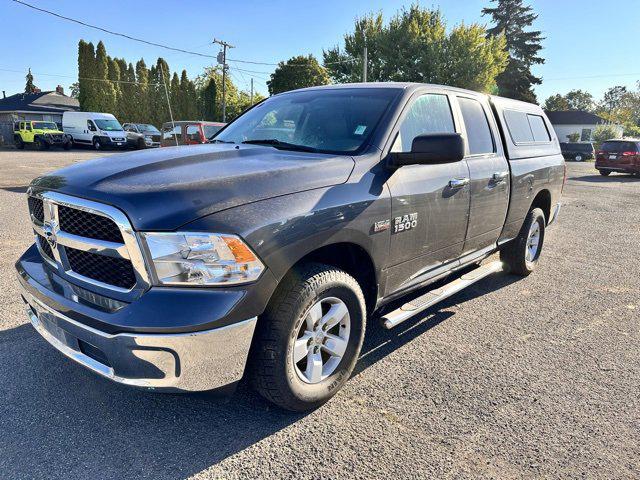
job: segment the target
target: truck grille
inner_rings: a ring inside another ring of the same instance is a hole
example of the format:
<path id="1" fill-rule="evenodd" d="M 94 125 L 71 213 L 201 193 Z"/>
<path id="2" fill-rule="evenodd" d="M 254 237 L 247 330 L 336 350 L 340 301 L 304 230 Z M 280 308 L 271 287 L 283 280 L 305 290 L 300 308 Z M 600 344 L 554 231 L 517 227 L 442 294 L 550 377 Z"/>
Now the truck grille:
<path id="1" fill-rule="evenodd" d="M 42 223 L 44 221 L 44 217 L 43 202 L 41 199 L 33 197 L 28 197 L 28 203 L 30 211 L 36 219 Z"/>
<path id="2" fill-rule="evenodd" d="M 37 239 L 37 245 L 42 256 L 55 265 L 59 272 L 69 274 L 83 282 L 105 288 L 120 291 L 129 291 L 137 287 L 145 288 L 149 285 L 143 260 L 136 238 L 125 215 L 113 207 L 53 192 L 46 192 L 37 196 L 29 195 L 28 205 Z"/>
<path id="3" fill-rule="evenodd" d="M 79 274 L 106 284 L 114 285 L 121 288 L 132 289 L 136 282 L 135 275 L 130 261 L 128 260 L 98 255 L 68 247 L 66 247 L 66 252 L 69 263 L 72 270 Z"/>
<path id="4" fill-rule="evenodd" d="M 118 243 L 124 243 L 123 237 L 117 225 L 111 220 L 105 217 L 80 210 L 60 205 L 58 211 L 60 229 L 66 232 L 94 239 L 103 240 Z"/>

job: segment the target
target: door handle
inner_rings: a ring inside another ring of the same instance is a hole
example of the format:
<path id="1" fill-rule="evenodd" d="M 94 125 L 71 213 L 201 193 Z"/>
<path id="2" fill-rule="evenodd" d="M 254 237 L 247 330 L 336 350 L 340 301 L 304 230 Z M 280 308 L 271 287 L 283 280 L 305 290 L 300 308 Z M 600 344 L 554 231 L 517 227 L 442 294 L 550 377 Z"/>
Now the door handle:
<path id="1" fill-rule="evenodd" d="M 504 171 L 500 172 L 495 172 L 492 177 L 493 182 L 495 183 L 499 183 L 505 181 L 508 176 L 508 172 L 507 171 Z"/>
<path id="2" fill-rule="evenodd" d="M 454 189 L 457 188 L 461 188 L 465 186 L 469 183 L 469 178 L 454 178 L 449 181 L 449 187 Z"/>

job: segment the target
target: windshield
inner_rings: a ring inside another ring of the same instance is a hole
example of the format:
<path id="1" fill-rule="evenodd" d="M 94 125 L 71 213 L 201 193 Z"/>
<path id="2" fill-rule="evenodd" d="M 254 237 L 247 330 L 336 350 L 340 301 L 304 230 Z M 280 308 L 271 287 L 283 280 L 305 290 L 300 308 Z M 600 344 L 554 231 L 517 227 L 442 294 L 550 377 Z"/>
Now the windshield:
<path id="1" fill-rule="evenodd" d="M 137 124 L 139 131 L 144 132 L 148 132 L 158 134 L 160 133 L 158 129 L 154 126 L 150 124 Z"/>
<path id="2" fill-rule="evenodd" d="M 355 88 L 353 89 L 327 89 L 293 92 L 272 97 L 243 114 L 215 137 L 214 141 L 236 143 L 249 142 L 258 144 L 262 140 L 276 148 L 284 148 L 294 150 L 299 146 L 301 150 L 329 153 L 340 153 L 347 154 L 355 152 L 366 143 L 392 101 L 399 93 L 397 89 L 383 88 Z"/>
<path id="3" fill-rule="evenodd" d="M 211 140 L 214 135 L 222 128 L 222 125 L 204 125 L 203 127 L 205 136 L 207 139 Z"/>
<path id="4" fill-rule="evenodd" d="M 122 127 L 118 121 L 114 119 L 96 119 L 95 122 L 97 126 L 100 130 L 107 131 L 121 131 Z"/>
<path id="5" fill-rule="evenodd" d="M 32 124 L 34 129 L 39 129 L 58 130 L 57 124 L 53 122 L 33 122 Z"/>

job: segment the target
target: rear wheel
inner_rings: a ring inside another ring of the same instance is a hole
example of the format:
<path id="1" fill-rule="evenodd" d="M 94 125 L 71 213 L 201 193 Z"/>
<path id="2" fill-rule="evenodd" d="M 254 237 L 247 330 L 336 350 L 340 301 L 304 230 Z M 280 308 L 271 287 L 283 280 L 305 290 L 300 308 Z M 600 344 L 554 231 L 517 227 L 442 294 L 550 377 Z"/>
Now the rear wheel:
<path id="1" fill-rule="evenodd" d="M 304 411 L 318 407 L 328 400 L 346 383 L 356 363 L 364 338 L 366 315 L 365 301 L 360 287 L 354 278 L 342 270 L 323 264 L 309 263 L 289 274 L 283 281 L 265 313 L 259 320 L 251 352 L 250 373 L 253 385 L 262 396 L 281 407 L 292 411 Z"/>
<path id="2" fill-rule="evenodd" d="M 599 170 L 600 175 L 605 176 L 609 176 L 611 172 L 612 171 L 605 170 Z"/>
<path id="3" fill-rule="evenodd" d="M 526 276 L 533 272 L 536 267 L 543 247 L 545 231 L 545 217 L 543 211 L 539 208 L 534 208 L 529 212 L 521 229 L 517 237 L 506 245 L 500 252 L 500 258 L 506 265 L 511 272 L 522 276 Z"/>

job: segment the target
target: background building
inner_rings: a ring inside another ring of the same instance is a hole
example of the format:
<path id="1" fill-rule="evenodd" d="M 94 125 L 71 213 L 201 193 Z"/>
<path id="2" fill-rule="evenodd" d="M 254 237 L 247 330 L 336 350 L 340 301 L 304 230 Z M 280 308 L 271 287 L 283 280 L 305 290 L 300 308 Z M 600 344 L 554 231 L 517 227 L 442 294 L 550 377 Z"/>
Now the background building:
<path id="1" fill-rule="evenodd" d="M 594 114 L 584 111 L 573 110 L 569 111 L 545 111 L 555 131 L 560 142 L 569 142 L 568 135 L 575 133 L 579 134 L 579 142 L 589 142 L 593 140 L 592 136 L 594 130 L 597 125 L 609 123 L 606 120 Z M 618 136 L 622 137 L 623 131 L 623 127 L 619 125 L 611 125 L 619 131 Z"/>
<path id="2" fill-rule="evenodd" d="M 0 122 L 13 122 L 23 120 L 34 120 L 53 121 L 60 124 L 62 123 L 62 116 L 64 111 L 79 111 L 79 103 L 77 99 L 65 95 L 62 87 L 58 86 L 55 91 L 36 92 L 32 94 L 20 93 L 6 97 L 3 90 L 3 97 L 0 101 Z"/>

